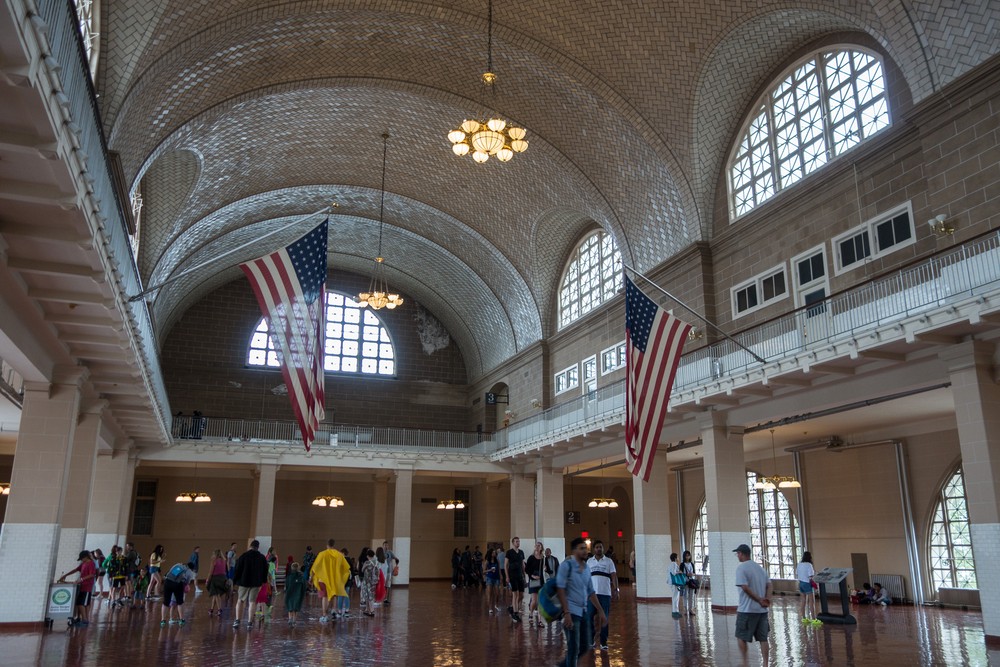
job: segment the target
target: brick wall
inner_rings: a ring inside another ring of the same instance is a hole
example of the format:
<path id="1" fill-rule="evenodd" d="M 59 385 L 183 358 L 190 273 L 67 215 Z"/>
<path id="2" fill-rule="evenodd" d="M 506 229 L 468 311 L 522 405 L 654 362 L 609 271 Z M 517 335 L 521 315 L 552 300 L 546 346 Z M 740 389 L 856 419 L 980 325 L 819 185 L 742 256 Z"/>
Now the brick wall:
<path id="1" fill-rule="evenodd" d="M 173 410 L 189 414 L 196 409 L 209 416 L 255 419 L 294 419 L 288 396 L 272 394 L 271 389 L 284 382 L 280 370 L 246 366 L 250 338 L 261 314 L 248 282 L 241 278 L 216 290 L 183 314 L 166 338 L 161 355 L 165 380 Z M 377 312 L 392 337 L 396 356 L 396 379 L 327 373 L 326 379 L 327 421 L 336 423 L 365 424 L 458 430 L 466 429 L 468 389 L 464 362 L 455 342 L 429 356 L 422 350 L 414 317 L 415 302 L 406 295 L 403 307 Z M 328 289 L 353 295 L 368 286 L 366 278 L 332 271 L 328 280 Z"/>

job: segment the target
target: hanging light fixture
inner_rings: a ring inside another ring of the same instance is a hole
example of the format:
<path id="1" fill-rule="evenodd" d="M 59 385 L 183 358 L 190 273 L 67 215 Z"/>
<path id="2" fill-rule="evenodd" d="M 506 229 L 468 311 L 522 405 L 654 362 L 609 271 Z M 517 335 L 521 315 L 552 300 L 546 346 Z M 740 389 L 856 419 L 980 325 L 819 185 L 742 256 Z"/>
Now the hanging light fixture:
<path id="1" fill-rule="evenodd" d="M 192 502 L 199 503 L 208 503 L 212 500 L 208 493 L 200 491 L 187 491 L 179 493 L 175 499 L 175 502 L 182 503 L 188 503 Z M 198 477 L 198 467 L 196 463 L 195 470 L 195 488 L 198 487 L 197 481 Z"/>
<path id="2" fill-rule="evenodd" d="M 383 133 L 383 153 L 378 243 L 377 254 L 374 260 L 374 266 L 369 291 L 358 294 L 358 301 L 361 308 L 370 307 L 374 310 L 378 310 L 384 307 L 390 310 L 402 305 L 403 301 L 399 294 L 390 292 L 385 278 L 384 259 L 382 255 L 382 241 L 384 221 L 384 209 L 387 149 L 388 133 Z"/>
<path id="3" fill-rule="evenodd" d="M 321 495 L 317 496 L 312 500 L 311 505 L 319 507 L 339 508 L 344 506 L 345 504 L 341 497 L 330 495 L 332 482 L 331 479 L 332 473 L 332 469 L 328 469 L 328 477 L 327 481 L 328 485 L 328 495 Z"/>
<path id="4" fill-rule="evenodd" d="M 772 476 L 760 476 L 754 486 L 756 490 L 772 491 L 778 488 L 801 488 L 801 483 L 793 476 L 782 476 L 777 474 L 777 470 L 774 437 L 774 429 L 770 429 L 772 450 L 772 462 L 774 473 Z"/>
<path id="5" fill-rule="evenodd" d="M 620 506 L 614 498 L 596 497 L 589 502 L 588 507 L 593 508 L 598 508 L 605 509 L 603 508 L 614 509 Z M 604 488 L 604 460 L 601 463 L 601 479 L 602 493 Z"/>
<path id="6" fill-rule="evenodd" d="M 454 499 L 443 499 L 438 501 L 436 509 L 441 510 L 459 510 L 467 508 L 465 504 L 462 500 Z M 451 473 L 449 473 L 449 479 L 451 479 Z"/>
<path id="7" fill-rule="evenodd" d="M 508 162 L 515 154 L 527 151 L 526 129 L 511 124 L 497 115 L 486 119 L 465 119 L 457 128 L 450 131 L 447 136 L 452 145 L 453 152 L 460 158 L 470 154 L 476 163 L 485 163 L 491 155 L 502 162 Z M 485 98 L 488 92 L 495 102 L 496 90 L 495 85 L 497 77 L 493 69 L 492 52 L 492 31 L 493 25 L 492 0 L 489 0 L 488 19 L 488 38 L 487 71 L 482 74 L 481 79 L 480 103 L 485 104 Z"/>
<path id="8" fill-rule="evenodd" d="M 0 483 L 0 495 L 7 496 L 10 494 L 11 487 L 11 483 Z"/>

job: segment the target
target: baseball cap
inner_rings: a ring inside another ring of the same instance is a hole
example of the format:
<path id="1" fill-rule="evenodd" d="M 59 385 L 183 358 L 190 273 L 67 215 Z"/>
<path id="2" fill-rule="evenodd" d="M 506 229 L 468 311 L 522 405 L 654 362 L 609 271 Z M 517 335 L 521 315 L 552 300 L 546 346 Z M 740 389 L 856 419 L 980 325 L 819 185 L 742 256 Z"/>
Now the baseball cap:
<path id="1" fill-rule="evenodd" d="M 86 558 L 90 557 L 90 552 L 86 550 L 80 552 L 77 560 L 80 561 Z"/>
<path id="2" fill-rule="evenodd" d="M 744 544 L 740 544 L 737 548 L 732 551 L 735 552 L 743 553 L 747 555 L 751 555 L 751 549 L 748 545 Z"/>

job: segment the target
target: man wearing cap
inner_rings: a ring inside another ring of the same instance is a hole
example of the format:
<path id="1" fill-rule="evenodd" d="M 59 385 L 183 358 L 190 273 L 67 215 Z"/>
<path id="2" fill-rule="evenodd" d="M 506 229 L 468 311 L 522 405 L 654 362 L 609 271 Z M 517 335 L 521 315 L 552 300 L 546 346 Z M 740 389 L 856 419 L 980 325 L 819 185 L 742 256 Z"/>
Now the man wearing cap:
<path id="1" fill-rule="evenodd" d="M 768 609 L 770 605 L 771 583 L 769 577 L 762 567 L 751 559 L 751 549 L 747 544 L 741 544 L 734 550 L 740 562 L 736 569 L 736 584 L 740 590 L 735 633 L 741 652 L 745 658 L 748 648 L 747 643 L 756 639 L 760 644 L 762 663 L 767 666 L 769 653 L 768 636 L 769 632 Z"/>
<path id="2" fill-rule="evenodd" d="M 97 572 L 97 566 L 93 561 L 89 551 L 84 550 L 79 553 L 78 559 L 80 563 L 77 567 L 61 576 L 58 581 L 64 583 L 67 576 L 79 572 L 78 587 L 75 604 L 76 617 L 71 621 L 73 625 L 89 625 L 89 607 L 94 584 Z"/>

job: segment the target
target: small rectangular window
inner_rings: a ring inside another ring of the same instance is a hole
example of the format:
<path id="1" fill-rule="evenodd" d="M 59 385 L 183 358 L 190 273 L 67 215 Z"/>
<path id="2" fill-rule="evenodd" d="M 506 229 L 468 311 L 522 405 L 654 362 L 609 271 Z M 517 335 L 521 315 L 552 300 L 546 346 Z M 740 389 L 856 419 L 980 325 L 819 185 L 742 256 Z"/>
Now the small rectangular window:
<path id="1" fill-rule="evenodd" d="M 469 489 L 455 489 L 454 494 L 454 500 L 463 502 L 465 506 L 463 509 L 457 509 L 453 510 L 454 530 L 454 537 L 460 537 L 467 538 L 470 534 L 470 517 L 469 508 L 471 497 L 471 493 Z"/>
<path id="2" fill-rule="evenodd" d="M 579 368 L 578 363 L 561 371 L 554 376 L 555 392 L 557 395 L 575 388 L 579 387 Z"/>
<path id="3" fill-rule="evenodd" d="M 596 355 L 583 361 L 583 375 L 584 382 L 589 382 L 597 379 L 597 362 Z"/>
<path id="4" fill-rule="evenodd" d="M 132 535 L 152 535 L 157 484 L 156 480 L 138 480 L 136 484 L 136 496 L 133 509 Z"/>
<path id="5" fill-rule="evenodd" d="M 799 281 L 799 286 L 803 286 L 825 277 L 825 264 L 823 260 L 823 253 L 819 252 L 809 257 L 802 259 L 797 262 Z"/>
<path id="6" fill-rule="evenodd" d="M 732 294 L 734 313 L 734 318 L 750 312 L 787 296 L 788 291 L 784 264 L 776 269 L 772 269 L 732 289 Z"/>
<path id="7" fill-rule="evenodd" d="M 622 341 L 606 349 L 601 352 L 601 374 L 604 375 L 620 369 L 625 366 L 625 342 Z"/>
<path id="8" fill-rule="evenodd" d="M 839 242 L 840 263 L 841 267 L 846 268 L 867 258 L 871 255 L 870 241 L 868 231 L 864 230 L 858 234 L 843 240 Z"/>
<path id="9" fill-rule="evenodd" d="M 915 242 L 915 234 L 912 222 L 912 214 L 909 201 L 833 239 L 833 245 L 836 250 L 835 261 L 835 269 L 838 274 L 860 264 L 864 261 L 876 258 L 900 249 Z"/>
<path id="10" fill-rule="evenodd" d="M 875 225 L 878 250 L 880 253 L 885 251 L 908 240 L 912 237 L 912 231 L 908 212 L 904 212 L 890 219 Z"/>

